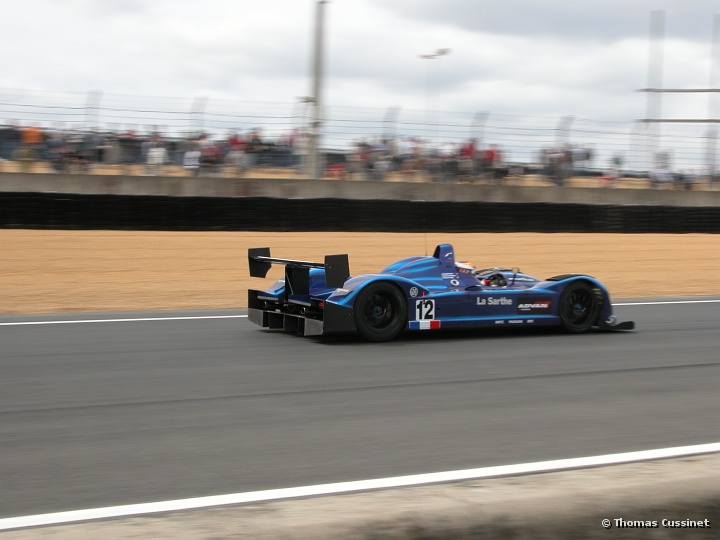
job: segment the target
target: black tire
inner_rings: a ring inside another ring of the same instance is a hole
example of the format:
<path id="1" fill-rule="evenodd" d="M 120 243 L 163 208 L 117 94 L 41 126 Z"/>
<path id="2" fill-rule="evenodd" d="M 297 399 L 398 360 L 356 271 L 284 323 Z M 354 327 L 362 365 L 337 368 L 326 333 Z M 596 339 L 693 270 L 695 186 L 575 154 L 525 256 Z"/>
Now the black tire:
<path id="1" fill-rule="evenodd" d="M 569 333 L 579 334 L 587 332 L 591 327 L 597 323 L 600 309 L 600 304 L 593 288 L 588 283 L 580 281 L 570 284 L 563 292 L 560 297 L 559 313 L 563 330 Z"/>
<path id="2" fill-rule="evenodd" d="M 354 316 L 358 333 L 366 339 L 375 342 L 383 342 L 392 340 L 405 328 L 407 319 L 407 301 L 401 290 L 390 282 L 374 282 L 361 290 L 354 304 Z"/>

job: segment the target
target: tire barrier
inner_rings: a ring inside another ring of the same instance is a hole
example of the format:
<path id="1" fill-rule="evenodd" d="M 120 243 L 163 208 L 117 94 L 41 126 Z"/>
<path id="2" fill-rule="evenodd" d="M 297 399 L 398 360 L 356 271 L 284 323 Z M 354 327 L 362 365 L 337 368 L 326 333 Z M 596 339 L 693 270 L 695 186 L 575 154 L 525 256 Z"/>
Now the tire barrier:
<path id="1" fill-rule="evenodd" d="M 0 193 L 0 227 L 42 229 L 196 231 L 336 231 L 359 232 L 501 232 L 720 233 L 720 207 L 699 207 L 541 203 L 458 202 L 383 200 L 356 200 L 332 198 L 308 199 L 285 199 L 265 197 L 188 197 L 62 194 L 58 193 Z"/>

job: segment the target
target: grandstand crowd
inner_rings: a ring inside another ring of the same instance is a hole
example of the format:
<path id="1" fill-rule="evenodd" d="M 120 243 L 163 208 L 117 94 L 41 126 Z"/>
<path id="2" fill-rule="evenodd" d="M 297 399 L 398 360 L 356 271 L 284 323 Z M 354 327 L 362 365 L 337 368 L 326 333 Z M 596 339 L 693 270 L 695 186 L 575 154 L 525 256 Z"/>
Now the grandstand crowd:
<path id="1" fill-rule="evenodd" d="M 46 165 L 46 170 L 62 173 L 87 173 L 100 166 L 113 167 L 121 171 L 141 165 L 146 175 L 164 175 L 171 169 L 186 175 L 205 176 L 242 176 L 261 168 L 290 169 L 299 174 L 305 173 L 308 151 L 308 137 L 303 131 L 295 130 L 278 137 L 265 137 L 259 128 L 242 134 L 233 130 L 222 137 L 214 137 L 207 133 L 189 134 L 183 137 L 167 136 L 156 130 L 141 134 L 134 131 L 112 132 L 45 129 L 33 125 L 19 126 L 13 122 L 0 126 L 0 161 L 15 162 L 20 171 L 32 172 L 41 163 Z M 419 138 L 379 138 L 357 140 L 351 151 L 323 152 L 326 177 L 334 178 L 384 181 L 391 175 L 421 175 L 430 181 L 483 181 L 499 183 L 509 176 L 536 174 L 559 186 L 564 185 L 570 177 L 592 174 L 601 177 L 603 186 L 613 186 L 622 175 L 622 158 L 616 155 L 602 170 L 593 168 L 593 149 L 567 146 L 539 149 L 536 164 L 511 164 L 499 146 L 493 144 L 481 147 L 476 139 L 470 138 L 457 144 L 432 147 Z M 678 186 L 688 189 L 698 184 L 696 177 L 670 172 L 669 158 L 665 157 L 649 175 L 651 187 Z M 6 170 L 0 162 L 0 172 Z"/>

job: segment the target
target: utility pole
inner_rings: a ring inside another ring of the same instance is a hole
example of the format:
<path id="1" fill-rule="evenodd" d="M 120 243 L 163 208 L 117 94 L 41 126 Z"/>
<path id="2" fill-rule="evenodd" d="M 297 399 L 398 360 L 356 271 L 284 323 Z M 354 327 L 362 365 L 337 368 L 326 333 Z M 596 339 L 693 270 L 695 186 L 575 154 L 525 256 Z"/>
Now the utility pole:
<path id="1" fill-rule="evenodd" d="M 322 122 L 322 94 L 323 60 L 324 47 L 323 43 L 324 33 L 324 7 L 330 0 L 318 0 L 316 12 L 313 63 L 313 75 L 312 94 L 308 100 L 311 104 L 312 110 L 310 126 L 310 131 L 308 135 L 308 175 L 310 179 L 322 179 L 322 158 L 319 153 L 319 146 Z"/>
<path id="2" fill-rule="evenodd" d="M 87 128 L 89 131 L 98 130 L 99 132 L 100 116 L 100 107 L 103 93 L 99 90 L 89 92 L 86 103 L 86 116 Z"/>
<path id="3" fill-rule="evenodd" d="M 662 108 L 661 94 L 663 77 L 663 55 L 665 28 L 665 11 L 652 11 L 651 15 L 650 30 L 650 49 L 648 75 L 648 87 L 657 91 L 648 94 L 646 118 L 650 120 L 660 119 L 662 116 L 661 112 Z M 660 123 L 647 123 L 647 141 L 649 157 L 649 170 L 657 166 L 655 162 L 660 149 Z"/>
<path id="4" fill-rule="evenodd" d="M 648 79 L 648 87 L 640 90 L 648 93 L 647 106 L 647 117 L 639 121 L 647 125 L 648 145 L 650 152 L 650 167 L 654 166 L 653 160 L 658 150 L 660 135 L 659 125 L 665 123 L 701 123 L 709 125 L 707 134 L 708 142 L 707 161 L 708 173 L 712 179 L 715 175 L 715 153 L 717 134 L 717 126 L 720 122 L 718 109 L 720 93 L 718 86 L 720 82 L 720 16 L 715 15 L 713 34 L 712 62 L 709 88 L 696 88 L 668 89 L 662 88 L 662 61 L 664 30 L 664 11 L 651 12 L 651 26 L 650 55 Z M 662 93 L 710 93 L 708 118 L 703 119 L 681 118 L 662 118 L 661 111 L 661 97 Z"/>

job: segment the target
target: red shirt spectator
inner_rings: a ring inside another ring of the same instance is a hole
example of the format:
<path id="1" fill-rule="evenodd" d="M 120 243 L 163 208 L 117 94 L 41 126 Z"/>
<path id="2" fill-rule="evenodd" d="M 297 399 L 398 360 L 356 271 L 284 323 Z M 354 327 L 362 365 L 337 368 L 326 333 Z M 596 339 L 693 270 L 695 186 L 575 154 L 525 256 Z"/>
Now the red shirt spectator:
<path id="1" fill-rule="evenodd" d="M 467 159 L 471 160 L 475 159 L 476 155 L 476 151 L 475 142 L 472 140 L 460 147 L 460 159 Z"/>
<path id="2" fill-rule="evenodd" d="M 237 150 L 244 151 L 246 146 L 246 142 L 239 134 L 235 133 L 228 139 L 228 144 L 231 150 Z"/>
<path id="3" fill-rule="evenodd" d="M 493 166 L 496 158 L 496 151 L 493 147 L 486 149 L 483 153 L 482 158 L 483 164 L 488 167 Z"/>

